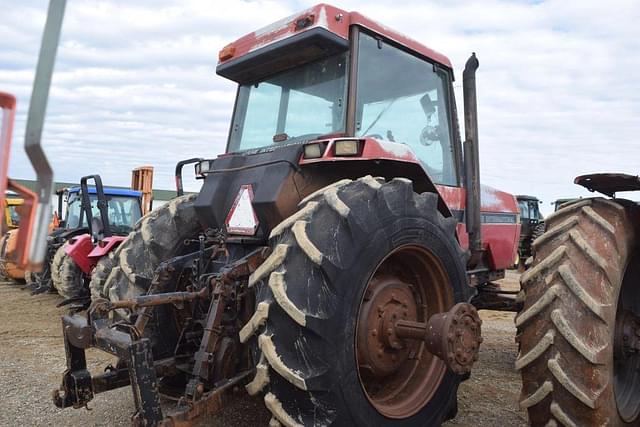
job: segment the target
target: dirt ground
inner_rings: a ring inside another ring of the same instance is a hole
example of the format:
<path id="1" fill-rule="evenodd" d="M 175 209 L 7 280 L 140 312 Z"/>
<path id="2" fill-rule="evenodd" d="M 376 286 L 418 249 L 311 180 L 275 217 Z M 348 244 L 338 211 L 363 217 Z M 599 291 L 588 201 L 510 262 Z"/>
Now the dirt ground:
<path id="1" fill-rule="evenodd" d="M 51 391 L 58 387 L 65 367 L 65 353 L 61 336 L 60 317 L 65 310 L 54 307 L 62 298 L 50 294 L 31 296 L 18 285 L 0 282 L 0 375 L 0 389 L 3 393 L 0 402 L 0 426 L 125 426 L 130 425 L 130 416 L 134 409 L 130 389 L 124 388 L 99 395 L 89 404 L 90 411 L 83 409 L 58 409 L 52 404 Z M 515 331 L 512 314 L 492 311 L 482 311 L 484 342 L 481 347 L 480 358 L 469 380 L 462 384 L 459 391 L 459 408 L 457 418 L 444 424 L 448 426 L 526 426 L 526 414 L 518 408 L 519 377 L 513 367 L 516 356 Z M 242 394 L 217 417 L 200 425 L 230 426 L 266 425 L 270 418 L 260 399 L 254 399 Z M 96 373 L 114 360 L 106 354 L 95 351 L 87 354 L 90 369 Z M 503 285 L 517 289 L 518 274 L 509 271 Z"/>

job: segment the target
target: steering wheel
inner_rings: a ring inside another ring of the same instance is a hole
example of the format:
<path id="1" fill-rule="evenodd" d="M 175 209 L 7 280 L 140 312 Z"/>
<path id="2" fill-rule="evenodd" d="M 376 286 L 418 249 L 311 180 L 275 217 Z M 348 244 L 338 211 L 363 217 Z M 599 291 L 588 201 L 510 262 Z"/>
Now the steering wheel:
<path id="1" fill-rule="evenodd" d="M 425 146 L 431 146 L 435 142 L 440 142 L 440 137 L 439 126 L 427 125 L 421 130 L 420 136 L 420 143 Z"/>

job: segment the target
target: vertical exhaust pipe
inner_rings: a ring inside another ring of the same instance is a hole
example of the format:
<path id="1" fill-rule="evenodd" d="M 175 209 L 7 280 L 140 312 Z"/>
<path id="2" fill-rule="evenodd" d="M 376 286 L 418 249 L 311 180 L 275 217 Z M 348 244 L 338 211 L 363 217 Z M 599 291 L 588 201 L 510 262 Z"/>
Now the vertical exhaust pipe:
<path id="1" fill-rule="evenodd" d="M 474 264 L 479 260 L 478 256 L 482 250 L 481 221 L 480 208 L 481 204 L 480 195 L 480 184 L 479 161 L 477 106 L 475 74 L 479 64 L 474 52 L 466 63 L 463 75 L 464 116 L 465 130 L 464 153 L 466 197 L 466 226 L 469 237 L 469 246 Z"/>

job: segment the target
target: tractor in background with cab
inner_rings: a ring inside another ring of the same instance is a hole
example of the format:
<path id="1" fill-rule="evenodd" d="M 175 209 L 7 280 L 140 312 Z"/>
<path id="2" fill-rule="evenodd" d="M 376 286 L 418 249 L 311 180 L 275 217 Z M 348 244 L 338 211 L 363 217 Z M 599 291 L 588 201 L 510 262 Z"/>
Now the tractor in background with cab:
<path id="1" fill-rule="evenodd" d="M 0 279 L 5 279 L 22 280 L 24 277 L 24 271 L 8 260 L 5 253 L 15 245 L 14 241 L 16 239 L 12 237 L 12 230 L 18 229 L 20 218 L 18 211 L 19 207 L 23 204 L 24 200 L 15 193 L 7 193 L 2 208 L 3 209 L 4 221 L 0 222 Z"/>
<path id="2" fill-rule="evenodd" d="M 525 270 L 526 261 L 533 255 L 532 244 L 544 231 L 545 224 L 543 216 L 540 211 L 539 206 L 542 202 L 534 196 L 522 195 L 517 195 L 516 198 L 517 199 L 520 213 L 520 225 L 521 223 L 518 254 L 515 265 L 520 272 Z"/>
<path id="3" fill-rule="evenodd" d="M 49 234 L 47 241 L 47 253 L 42 271 L 38 272 L 25 271 L 25 282 L 34 294 L 58 291 L 65 299 L 73 298 L 88 297 L 88 288 L 84 282 L 89 279 L 92 268 L 101 257 L 97 252 L 85 253 L 79 246 L 72 250 L 69 246 L 63 248 L 64 244 L 75 245 L 82 241 L 86 244 L 87 236 L 93 236 L 93 241 L 101 247 L 99 238 L 105 234 L 110 234 L 107 240 L 111 242 L 109 249 L 103 251 L 103 255 L 109 252 L 125 236 L 130 232 L 137 221 L 152 208 L 152 196 L 153 166 L 142 166 L 132 170 L 132 189 L 109 187 L 102 187 L 101 178 L 97 175 L 85 177 L 100 184 L 94 186 L 82 185 L 61 189 L 56 192 L 58 199 L 58 207 L 54 217 L 63 219 Z M 106 206 L 107 218 L 106 223 L 102 221 L 102 206 Z M 88 194 L 89 201 L 83 199 L 83 190 Z M 66 251 L 74 252 L 76 259 L 69 256 Z M 92 230 L 96 227 L 95 236 Z"/>
<path id="4" fill-rule="evenodd" d="M 104 280 L 103 274 L 105 269 L 110 270 L 111 259 L 109 255 L 126 237 L 133 229 L 138 220 L 142 217 L 142 192 L 135 190 L 104 187 L 99 174 L 81 177 L 80 186 L 67 189 L 68 196 L 65 224 L 68 231 L 59 235 L 51 244 L 52 248 L 50 252 L 56 247 L 51 263 L 51 275 L 53 286 L 59 294 L 65 298 L 64 303 L 72 303 L 74 309 L 81 309 L 88 305 L 90 298 L 90 282 Z M 94 186 L 88 186 L 88 180 L 93 180 Z"/>

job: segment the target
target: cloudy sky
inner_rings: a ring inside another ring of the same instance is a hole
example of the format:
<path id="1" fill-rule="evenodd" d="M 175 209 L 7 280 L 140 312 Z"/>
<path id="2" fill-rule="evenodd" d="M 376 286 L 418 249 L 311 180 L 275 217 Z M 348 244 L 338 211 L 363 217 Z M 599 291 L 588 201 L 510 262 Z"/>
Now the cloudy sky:
<path id="1" fill-rule="evenodd" d="M 545 201 L 544 211 L 555 198 L 588 194 L 571 183 L 575 175 L 599 171 L 640 172 L 640 79 L 640 4 L 637 0 L 525 1 L 406 0 L 401 3 L 347 0 L 333 3 L 342 8 L 359 11 L 450 56 L 456 70 L 458 105 L 462 105 L 461 70 L 470 52 L 476 51 L 482 66 L 478 72 L 480 125 L 481 177 L 486 184 L 515 193 L 535 194 Z M 309 1 L 223 1 L 185 0 L 90 1 L 69 0 L 51 93 L 43 140 L 59 181 L 76 181 L 80 175 L 99 172 L 107 184 L 129 185 L 131 168 L 145 163 L 155 166 L 155 188 L 173 188 L 172 172 L 176 161 L 190 157 L 213 157 L 224 150 L 236 85 L 214 74 L 218 51 L 234 39 L 314 4 Z M 11 168 L 11 175 L 21 179 L 34 177 L 22 149 L 27 107 L 48 2 L 32 0 L 3 0 L 0 24 L 0 90 L 15 93 L 19 101 Z M 197 191 L 198 185 L 187 175 L 186 188 Z"/>

